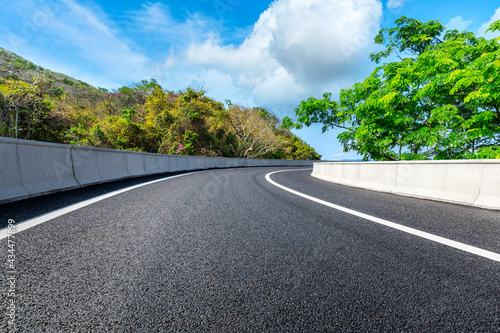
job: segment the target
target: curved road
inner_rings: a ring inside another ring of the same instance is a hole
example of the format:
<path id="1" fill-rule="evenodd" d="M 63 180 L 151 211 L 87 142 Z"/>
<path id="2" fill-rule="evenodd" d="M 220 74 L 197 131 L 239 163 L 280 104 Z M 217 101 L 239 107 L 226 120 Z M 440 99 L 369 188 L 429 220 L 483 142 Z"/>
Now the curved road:
<path id="1" fill-rule="evenodd" d="M 19 332 L 209 332 L 500 332 L 500 262 L 414 235 L 307 199 L 284 190 L 267 181 L 265 175 L 285 168 L 249 168 L 210 171 L 184 175 L 135 188 L 79 208 L 15 234 L 14 297 L 7 297 L 5 282 L 1 296 L 3 317 L 8 319 L 5 304 L 15 303 L 15 324 Z M 500 255 L 500 212 L 402 197 L 331 184 L 310 177 L 311 170 L 294 169 L 269 175 L 273 182 L 302 193 L 361 213 Z M 37 215 L 59 202 L 62 206 L 81 196 L 83 191 L 72 191 L 1 206 L 0 217 Z M 117 185 L 107 184 L 83 190 L 92 193 Z M 1 320 L 0 331 L 12 329 L 7 320 Z M 2 241 L 3 256 L 7 262 L 7 241 L 6 237 Z M 2 281 L 10 274 L 4 267 Z M 16 222 L 18 230 L 27 224 Z"/>

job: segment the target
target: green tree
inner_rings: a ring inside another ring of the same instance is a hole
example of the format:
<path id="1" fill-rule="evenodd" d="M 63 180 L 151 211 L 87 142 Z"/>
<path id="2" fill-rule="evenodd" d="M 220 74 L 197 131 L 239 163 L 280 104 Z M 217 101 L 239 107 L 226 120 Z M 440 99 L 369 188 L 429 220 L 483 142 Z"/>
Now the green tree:
<path id="1" fill-rule="evenodd" d="M 52 88 L 52 82 L 44 78 L 35 78 L 31 83 L 15 80 L 0 81 L 0 135 L 17 138 L 47 141 L 60 141 L 59 134 L 56 127 L 57 123 L 56 118 L 51 112 L 55 103 L 51 99 L 51 95 L 54 91 Z"/>
<path id="2" fill-rule="evenodd" d="M 386 160 L 442 159 L 500 158 L 500 48 L 499 39 L 488 39 L 477 37 L 472 32 L 445 31 L 445 27 L 437 21 L 422 22 L 410 18 L 402 17 L 396 21 L 396 28 L 381 30 L 375 39 L 375 43 L 385 45 L 387 50 L 369 55 L 375 63 L 395 54 L 400 61 L 386 63 L 376 68 L 372 74 L 362 82 L 341 91 L 338 102 L 331 100 L 331 93 L 325 93 L 322 99 L 310 98 L 301 102 L 295 111 L 296 121 L 287 117 L 283 121 L 283 127 L 298 128 L 316 123 L 323 124 L 323 132 L 331 128 L 340 128 L 344 130 L 338 137 L 345 151 L 353 150 L 363 155 L 363 159 Z M 489 31 L 500 31 L 500 20 L 490 26 Z"/>

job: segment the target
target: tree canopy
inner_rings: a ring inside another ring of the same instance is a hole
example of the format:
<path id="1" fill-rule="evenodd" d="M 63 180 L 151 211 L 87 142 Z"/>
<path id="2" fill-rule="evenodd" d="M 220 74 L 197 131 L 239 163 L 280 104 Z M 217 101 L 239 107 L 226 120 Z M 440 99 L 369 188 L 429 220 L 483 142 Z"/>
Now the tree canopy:
<path id="1" fill-rule="evenodd" d="M 344 130 L 337 136 L 346 152 L 351 150 L 362 154 L 364 160 L 399 160 L 500 158 L 500 38 L 490 39 L 479 37 L 467 31 L 448 30 L 437 20 L 424 23 L 412 18 L 402 17 L 396 21 L 396 28 L 380 30 L 374 42 L 385 46 L 385 51 L 370 54 L 371 61 L 378 63 L 391 56 L 396 56 L 398 61 L 384 63 L 362 82 L 341 91 L 337 102 L 331 99 L 332 93 L 325 93 L 321 99 L 312 97 L 302 101 L 295 111 L 296 119 L 284 118 L 282 127 L 298 129 L 316 123 L 323 124 L 323 132 L 331 128 L 340 128 Z M 500 20 L 493 23 L 487 31 L 500 31 Z"/>

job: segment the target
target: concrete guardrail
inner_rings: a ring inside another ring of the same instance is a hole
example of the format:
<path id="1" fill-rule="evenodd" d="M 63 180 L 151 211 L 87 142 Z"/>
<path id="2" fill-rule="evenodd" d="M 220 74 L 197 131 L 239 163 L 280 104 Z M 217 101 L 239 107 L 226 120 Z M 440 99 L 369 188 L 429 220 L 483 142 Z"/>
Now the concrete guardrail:
<path id="1" fill-rule="evenodd" d="M 0 137 L 0 203 L 8 202 L 51 193 L 115 180 L 173 172 L 247 166 L 270 166 L 270 160 L 231 158 L 197 157 L 155 154 L 67 145 Z M 313 161 L 272 160 L 272 165 L 281 166 L 301 165 L 306 166 L 311 166 Z"/>
<path id="2" fill-rule="evenodd" d="M 314 163 L 312 176 L 333 183 L 408 196 L 456 203 L 491 209 L 500 209 L 500 160 L 448 160 L 444 161 L 413 161 L 391 162 L 328 162 Z"/>

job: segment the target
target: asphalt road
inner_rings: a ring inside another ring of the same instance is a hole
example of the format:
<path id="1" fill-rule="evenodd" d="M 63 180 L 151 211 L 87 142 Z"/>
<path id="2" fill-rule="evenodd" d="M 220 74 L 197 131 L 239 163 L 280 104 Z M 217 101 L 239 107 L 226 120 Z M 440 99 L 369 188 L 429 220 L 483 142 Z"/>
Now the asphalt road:
<path id="1" fill-rule="evenodd" d="M 500 263 L 372 222 L 302 198 L 270 184 L 264 175 L 283 168 L 246 168 L 204 172 L 182 176 L 134 189 L 89 205 L 15 234 L 15 274 L 4 265 L 1 300 L 3 319 L 0 324 L 0 332 L 12 329 L 8 322 L 9 304 L 14 303 L 15 325 L 20 332 L 500 332 Z M 398 196 L 335 185 L 312 178 L 309 170 L 295 170 L 271 175 L 275 182 L 314 197 L 364 213 L 500 254 L 500 212 Z M 56 208 L 127 185 L 130 181 L 99 186 L 0 206 L 1 218 L 16 218 L 16 226 L 22 226 L 21 219 L 47 212 L 47 207 Z M 7 239 L 2 239 L 3 261 L 7 263 L 8 249 Z M 15 296 L 7 296 L 8 288 L 15 290 Z"/>

